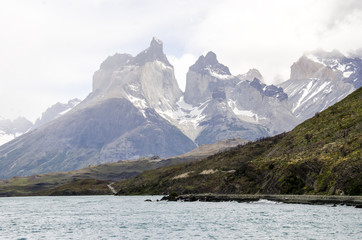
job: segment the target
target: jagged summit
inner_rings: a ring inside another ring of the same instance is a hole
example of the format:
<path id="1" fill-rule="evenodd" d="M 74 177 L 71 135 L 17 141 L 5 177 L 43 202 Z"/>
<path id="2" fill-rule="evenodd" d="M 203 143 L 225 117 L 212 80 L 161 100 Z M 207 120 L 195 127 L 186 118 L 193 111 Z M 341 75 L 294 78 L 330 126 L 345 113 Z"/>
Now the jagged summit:
<path id="1" fill-rule="evenodd" d="M 134 57 L 132 55 L 125 53 L 121 54 L 117 53 L 112 56 L 107 57 L 107 59 L 100 65 L 100 69 L 106 70 L 110 70 L 112 71 L 123 66 L 130 65 L 136 65 L 141 66 L 148 62 L 158 61 L 162 62 L 168 66 L 172 67 L 163 51 L 163 45 L 162 41 L 154 37 L 153 38 L 149 47 Z"/>
<path id="2" fill-rule="evenodd" d="M 215 53 L 211 51 L 209 51 L 204 58 L 205 62 L 210 65 L 214 65 L 219 63 L 217 59 L 217 57 Z"/>
<path id="3" fill-rule="evenodd" d="M 200 104 L 204 102 L 208 99 L 212 98 L 214 90 L 217 88 L 224 88 L 224 84 L 230 83 L 237 78 L 230 74 L 230 72 L 228 67 L 218 62 L 217 57 L 215 53 L 210 51 L 205 56 L 201 55 L 195 63 L 191 66 L 189 68 L 186 79 L 186 87 L 184 97 L 185 102 L 195 106 Z M 218 96 L 220 94 L 215 94 Z"/>
<path id="4" fill-rule="evenodd" d="M 197 61 L 196 61 L 194 65 L 190 66 L 189 70 L 203 74 L 209 74 L 218 76 L 219 75 L 231 75 L 231 74 L 228 67 L 218 62 L 216 54 L 211 51 L 206 54 L 206 56 L 201 55 Z"/>
<path id="5" fill-rule="evenodd" d="M 153 37 L 150 45 L 152 47 L 156 47 L 157 49 L 157 47 L 161 48 L 162 51 L 163 43 L 160 39 L 158 39 L 155 37 Z"/>
<path id="6" fill-rule="evenodd" d="M 169 62 L 163 51 L 163 44 L 161 40 L 153 38 L 148 48 L 138 54 L 134 57 L 129 54 L 116 54 L 108 58 L 102 63 L 100 68 L 93 76 L 93 93 L 92 98 L 96 101 L 103 100 L 114 97 L 118 98 L 122 97 L 131 100 L 130 98 L 138 102 L 141 100 L 143 106 L 162 106 L 163 110 L 165 105 L 171 105 L 180 97 L 182 93 L 178 86 L 174 76 L 173 67 Z M 147 104 L 143 104 L 144 99 L 145 100 Z"/>
<path id="7" fill-rule="evenodd" d="M 160 61 L 164 63 L 168 66 L 172 67 L 163 51 L 163 45 L 162 41 L 154 37 L 153 38 L 150 44 L 149 48 L 148 48 L 140 53 L 133 59 L 132 63 L 136 65 L 142 65 L 148 62 L 156 61 Z"/>

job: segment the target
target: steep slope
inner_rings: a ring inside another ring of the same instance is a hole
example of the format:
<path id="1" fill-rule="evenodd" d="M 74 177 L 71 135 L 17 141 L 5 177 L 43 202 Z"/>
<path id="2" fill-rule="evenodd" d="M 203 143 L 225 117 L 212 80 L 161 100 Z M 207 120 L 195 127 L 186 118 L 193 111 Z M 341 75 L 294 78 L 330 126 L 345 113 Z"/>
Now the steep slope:
<path id="1" fill-rule="evenodd" d="M 195 162 L 166 167 L 146 172 L 140 175 L 125 181 L 120 182 L 114 187 L 120 189 L 119 194 L 166 194 L 171 192 L 184 193 L 257 193 L 308 194 L 336 194 L 361 195 L 362 183 L 362 160 L 361 156 L 362 148 L 362 87 L 343 100 L 299 125 L 290 132 L 263 139 Z"/>
<path id="2" fill-rule="evenodd" d="M 297 118 L 299 123 L 311 117 L 317 112 L 319 112 L 339 101 L 358 88 L 362 85 L 362 60 L 359 58 L 347 58 L 339 52 L 335 50 L 331 52 L 317 51 L 306 54 L 291 66 L 291 72 L 290 79 L 280 85 L 289 96 L 289 102 L 292 107 L 292 112 Z"/>
<path id="3" fill-rule="evenodd" d="M 93 81 L 94 88 L 91 94 L 83 101 L 64 115 L 51 122 L 0 147 L 0 177 L 5 178 L 18 175 L 23 176 L 54 171 L 69 171 L 95 164 L 158 155 L 162 157 L 167 157 L 182 154 L 195 148 L 195 144 L 178 129 L 160 116 L 154 109 L 171 110 L 182 93 L 178 87 L 174 77 L 173 68 L 168 62 L 162 50 L 162 42 L 154 38 L 149 48 L 134 57 L 123 54 L 110 57 L 102 64 L 100 70 L 95 73 Z"/>

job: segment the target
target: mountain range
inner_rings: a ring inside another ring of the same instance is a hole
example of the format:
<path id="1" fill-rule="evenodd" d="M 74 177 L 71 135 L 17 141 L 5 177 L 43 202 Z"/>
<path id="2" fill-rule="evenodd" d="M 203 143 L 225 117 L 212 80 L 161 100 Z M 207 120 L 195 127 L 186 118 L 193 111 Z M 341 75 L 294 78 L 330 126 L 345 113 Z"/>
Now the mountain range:
<path id="1" fill-rule="evenodd" d="M 23 176 L 54 171 L 69 171 L 95 164 L 135 159 L 157 155 L 161 157 L 168 157 L 183 154 L 203 144 L 209 144 L 229 138 L 242 138 L 248 140 L 253 140 L 291 130 L 299 123 L 337 102 L 361 86 L 362 78 L 362 60 L 358 58 L 348 58 L 335 51 L 330 53 L 319 51 L 306 54 L 292 65 L 290 79 L 279 86 L 263 84 L 263 78 L 258 70 L 252 69 L 244 74 L 236 76 L 231 74 L 229 68 L 218 61 L 215 53 L 209 52 L 197 60 L 189 69 L 186 79 L 186 88 L 184 93 L 180 90 L 174 75 L 174 70 L 163 51 L 163 43 L 154 37 L 149 47 L 134 57 L 129 54 L 116 54 L 107 58 L 93 75 L 93 89 L 87 98 L 62 115 L 0 147 L 0 177 L 5 178 L 18 175 Z"/>
<path id="2" fill-rule="evenodd" d="M 36 120 L 34 124 L 30 121 L 24 117 L 19 117 L 14 120 L 6 119 L 0 117 L 0 146 L 20 136 L 29 131 L 33 130 L 54 120 L 58 117 L 64 114 L 81 102 L 82 101 L 77 98 L 70 100 L 66 103 L 62 103 L 58 102 L 50 107 L 44 112 L 43 112 L 41 117 Z"/>

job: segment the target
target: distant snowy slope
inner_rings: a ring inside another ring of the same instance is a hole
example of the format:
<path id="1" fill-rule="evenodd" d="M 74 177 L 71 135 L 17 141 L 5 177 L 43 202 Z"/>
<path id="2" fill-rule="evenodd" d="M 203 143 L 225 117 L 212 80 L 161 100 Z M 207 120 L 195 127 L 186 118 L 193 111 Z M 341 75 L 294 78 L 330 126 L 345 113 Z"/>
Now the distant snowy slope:
<path id="1" fill-rule="evenodd" d="M 2 145 L 29 131 L 32 127 L 33 123 L 23 117 L 19 117 L 13 120 L 12 120 L 1 118 L 0 119 L 0 145 Z"/>
<path id="2" fill-rule="evenodd" d="M 66 103 L 61 103 L 59 102 L 55 104 L 50 107 L 43 113 L 41 117 L 37 119 L 35 123 L 33 128 L 36 128 L 46 124 L 51 121 L 63 115 L 68 112 L 81 102 L 81 100 L 76 98 L 70 100 Z"/>
<path id="3" fill-rule="evenodd" d="M 321 111 L 341 100 L 362 85 L 362 60 L 359 58 L 348 58 L 339 52 L 335 50 L 331 52 L 317 51 L 306 54 L 291 66 L 291 75 L 289 80 L 279 85 L 288 95 L 293 114 L 297 117 L 299 123 L 311 117 L 317 112 Z"/>

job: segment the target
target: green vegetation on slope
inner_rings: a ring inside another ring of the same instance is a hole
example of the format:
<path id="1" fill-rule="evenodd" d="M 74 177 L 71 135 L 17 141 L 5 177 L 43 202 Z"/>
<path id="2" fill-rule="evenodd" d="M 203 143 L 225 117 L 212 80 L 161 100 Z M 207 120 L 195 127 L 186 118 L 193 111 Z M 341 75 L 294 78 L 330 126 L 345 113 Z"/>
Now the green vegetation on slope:
<path id="1" fill-rule="evenodd" d="M 334 194 L 361 195 L 362 181 L 362 161 L 361 157 L 362 129 L 362 87 L 345 99 L 301 124 L 290 132 L 267 138 L 194 162 L 165 167 L 159 169 L 147 171 L 133 178 L 117 183 L 114 187 L 120 189 L 119 194 L 167 194 L 174 191 L 179 194 L 196 193 L 230 193 L 303 194 Z"/>
<path id="2" fill-rule="evenodd" d="M 85 194 L 113 194 L 106 185 L 110 182 L 118 181 L 126 179 L 141 173 L 146 170 L 153 169 L 172 164 L 181 162 L 181 159 L 170 159 L 160 161 L 157 159 L 141 159 L 134 161 L 122 161 L 114 163 L 109 163 L 97 165 L 93 165 L 82 169 L 69 172 L 63 172 L 49 173 L 24 177 L 15 177 L 5 180 L 0 180 L 0 196 L 16 196 L 39 195 L 61 195 L 62 190 L 64 191 L 64 195 L 73 195 L 77 193 L 84 195 Z M 99 193 L 85 190 L 88 186 L 89 189 L 101 189 Z M 102 187 L 98 186 L 103 183 Z M 70 188 L 74 185 L 74 189 Z M 54 188 L 54 192 L 50 190 Z M 189 159 L 182 159 L 185 161 Z"/>

